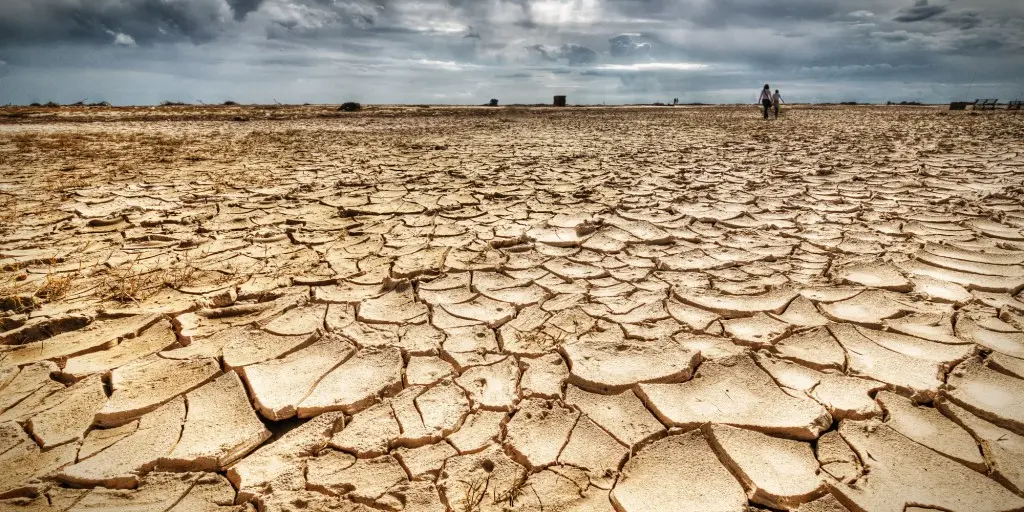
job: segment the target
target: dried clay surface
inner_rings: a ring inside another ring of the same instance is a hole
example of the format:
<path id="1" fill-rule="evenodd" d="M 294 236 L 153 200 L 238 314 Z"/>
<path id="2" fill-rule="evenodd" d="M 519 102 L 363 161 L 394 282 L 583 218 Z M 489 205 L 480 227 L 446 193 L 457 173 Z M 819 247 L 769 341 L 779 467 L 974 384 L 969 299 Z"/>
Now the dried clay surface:
<path id="1" fill-rule="evenodd" d="M 803 512 L 1022 511 L 1024 500 L 1024 116 L 902 107 L 791 107 L 780 121 L 766 123 L 751 108 L 485 108 L 375 106 L 350 114 L 325 106 L 0 109 L 0 511 L 168 511 L 609 512 L 790 510 Z"/>

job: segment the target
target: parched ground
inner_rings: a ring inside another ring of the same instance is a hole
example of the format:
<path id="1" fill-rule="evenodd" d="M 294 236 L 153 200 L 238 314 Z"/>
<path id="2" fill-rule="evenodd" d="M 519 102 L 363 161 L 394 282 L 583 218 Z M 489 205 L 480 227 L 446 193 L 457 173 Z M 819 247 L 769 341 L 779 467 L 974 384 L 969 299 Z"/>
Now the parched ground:
<path id="1" fill-rule="evenodd" d="M 1008 511 L 1024 509 L 1024 118 L 1003 112 L 949 112 L 932 108 L 790 108 L 780 121 L 764 122 L 755 108 L 510 108 L 374 107 L 354 114 L 309 107 L 243 107 L 0 109 L 0 510 L 260 511 L 743 511 L 749 508 L 812 511 Z"/>

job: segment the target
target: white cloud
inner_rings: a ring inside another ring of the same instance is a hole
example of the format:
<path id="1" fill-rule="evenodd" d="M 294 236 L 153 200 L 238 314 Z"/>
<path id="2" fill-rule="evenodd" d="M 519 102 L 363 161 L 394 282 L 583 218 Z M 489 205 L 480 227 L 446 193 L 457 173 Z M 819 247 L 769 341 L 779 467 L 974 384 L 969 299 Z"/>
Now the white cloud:
<path id="1" fill-rule="evenodd" d="M 119 46 L 127 46 L 132 47 L 137 46 L 135 40 L 129 35 L 121 33 L 117 33 L 115 37 L 113 44 Z"/>
<path id="2" fill-rule="evenodd" d="M 478 67 L 472 65 L 462 64 L 452 61 L 443 61 L 424 59 L 420 59 L 415 62 L 420 65 L 428 68 L 449 71 L 460 71 L 469 67 Z"/>
<path id="3" fill-rule="evenodd" d="M 431 32 L 452 34 L 459 33 L 465 33 L 468 28 L 466 25 L 453 22 L 426 22 L 417 27 L 416 30 L 423 32 Z"/>
<path id="4" fill-rule="evenodd" d="M 536 0 L 530 6 L 530 11 L 535 21 L 545 25 L 561 25 L 573 23 L 580 24 L 586 24 L 601 21 L 602 10 L 600 3 L 596 0 Z"/>
<path id="5" fill-rule="evenodd" d="M 133 47 L 137 46 L 136 42 L 132 36 L 122 33 L 116 33 L 110 30 L 105 30 L 109 35 L 114 36 L 114 40 L 112 42 L 113 46 L 118 46 Z"/>
<path id="6" fill-rule="evenodd" d="M 640 63 L 624 65 L 616 64 L 609 64 L 598 66 L 595 69 L 610 71 L 689 71 L 706 69 L 708 65 L 696 63 L 672 62 L 651 62 L 649 63 Z"/>

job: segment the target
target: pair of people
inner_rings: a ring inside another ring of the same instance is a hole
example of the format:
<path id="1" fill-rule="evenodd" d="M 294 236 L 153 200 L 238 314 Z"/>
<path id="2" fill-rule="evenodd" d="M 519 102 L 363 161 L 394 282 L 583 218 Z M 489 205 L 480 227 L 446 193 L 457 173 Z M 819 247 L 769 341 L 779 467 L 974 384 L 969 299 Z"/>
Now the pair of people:
<path id="1" fill-rule="evenodd" d="M 769 111 L 774 107 L 774 115 L 777 120 L 778 116 L 780 103 L 784 103 L 778 89 L 772 94 L 769 84 L 765 84 L 759 96 L 759 101 L 763 107 L 763 113 L 764 119 L 769 119 Z"/>

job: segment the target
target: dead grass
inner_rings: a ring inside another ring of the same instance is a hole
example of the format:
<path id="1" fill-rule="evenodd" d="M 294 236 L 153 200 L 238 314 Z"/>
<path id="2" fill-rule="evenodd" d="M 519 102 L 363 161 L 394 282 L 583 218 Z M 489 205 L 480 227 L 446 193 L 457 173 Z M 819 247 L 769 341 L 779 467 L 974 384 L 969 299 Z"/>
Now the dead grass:
<path id="1" fill-rule="evenodd" d="M 51 193 L 61 194 L 65 196 L 70 196 L 75 190 L 87 187 L 89 182 L 87 179 L 91 177 L 91 173 L 81 172 L 71 172 L 62 170 L 62 172 L 45 176 L 42 180 L 42 189 Z"/>
<path id="2" fill-rule="evenodd" d="M 526 492 L 527 484 L 525 478 L 516 482 L 508 489 L 502 492 L 492 491 L 492 503 L 496 505 L 503 503 L 507 503 L 508 507 L 514 507 L 517 500 Z"/>
<path id="3" fill-rule="evenodd" d="M 459 481 L 467 486 L 463 493 L 463 508 L 458 512 L 477 512 L 481 510 L 480 505 L 485 495 L 488 482 L 488 477 L 481 477 L 468 481 Z"/>
<path id="4" fill-rule="evenodd" d="M 542 347 L 546 350 L 552 350 L 560 346 L 567 337 L 567 333 L 561 332 L 556 336 L 544 331 L 518 331 L 517 334 L 520 342 L 529 345 L 534 345 Z"/>
<path id="5" fill-rule="evenodd" d="M 104 274 L 98 287 L 98 294 L 103 301 L 113 301 L 123 303 L 137 303 L 153 295 L 164 285 L 163 273 L 158 271 L 143 272 L 133 263 L 128 265 L 111 269 Z"/>
<path id="6" fill-rule="evenodd" d="M 192 259 L 186 252 L 182 261 L 165 270 L 161 279 L 164 285 L 177 289 L 195 284 L 199 277 L 199 269 L 193 265 Z"/>
<path id="7" fill-rule="evenodd" d="M 35 308 L 37 304 L 32 286 L 25 281 L 26 275 L 21 274 L 11 276 L 0 283 L 0 311 L 19 313 Z"/>
<path id="8" fill-rule="evenodd" d="M 43 285 L 35 291 L 34 295 L 48 302 L 57 301 L 66 297 L 72 288 L 75 280 L 75 275 L 71 274 L 63 275 L 52 273 L 46 275 Z"/>
<path id="9" fill-rule="evenodd" d="M 3 200 L 0 200 L 0 233 L 4 232 L 6 227 L 21 217 L 20 208 L 20 203 L 16 198 L 9 196 L 0 196 Z"/>

